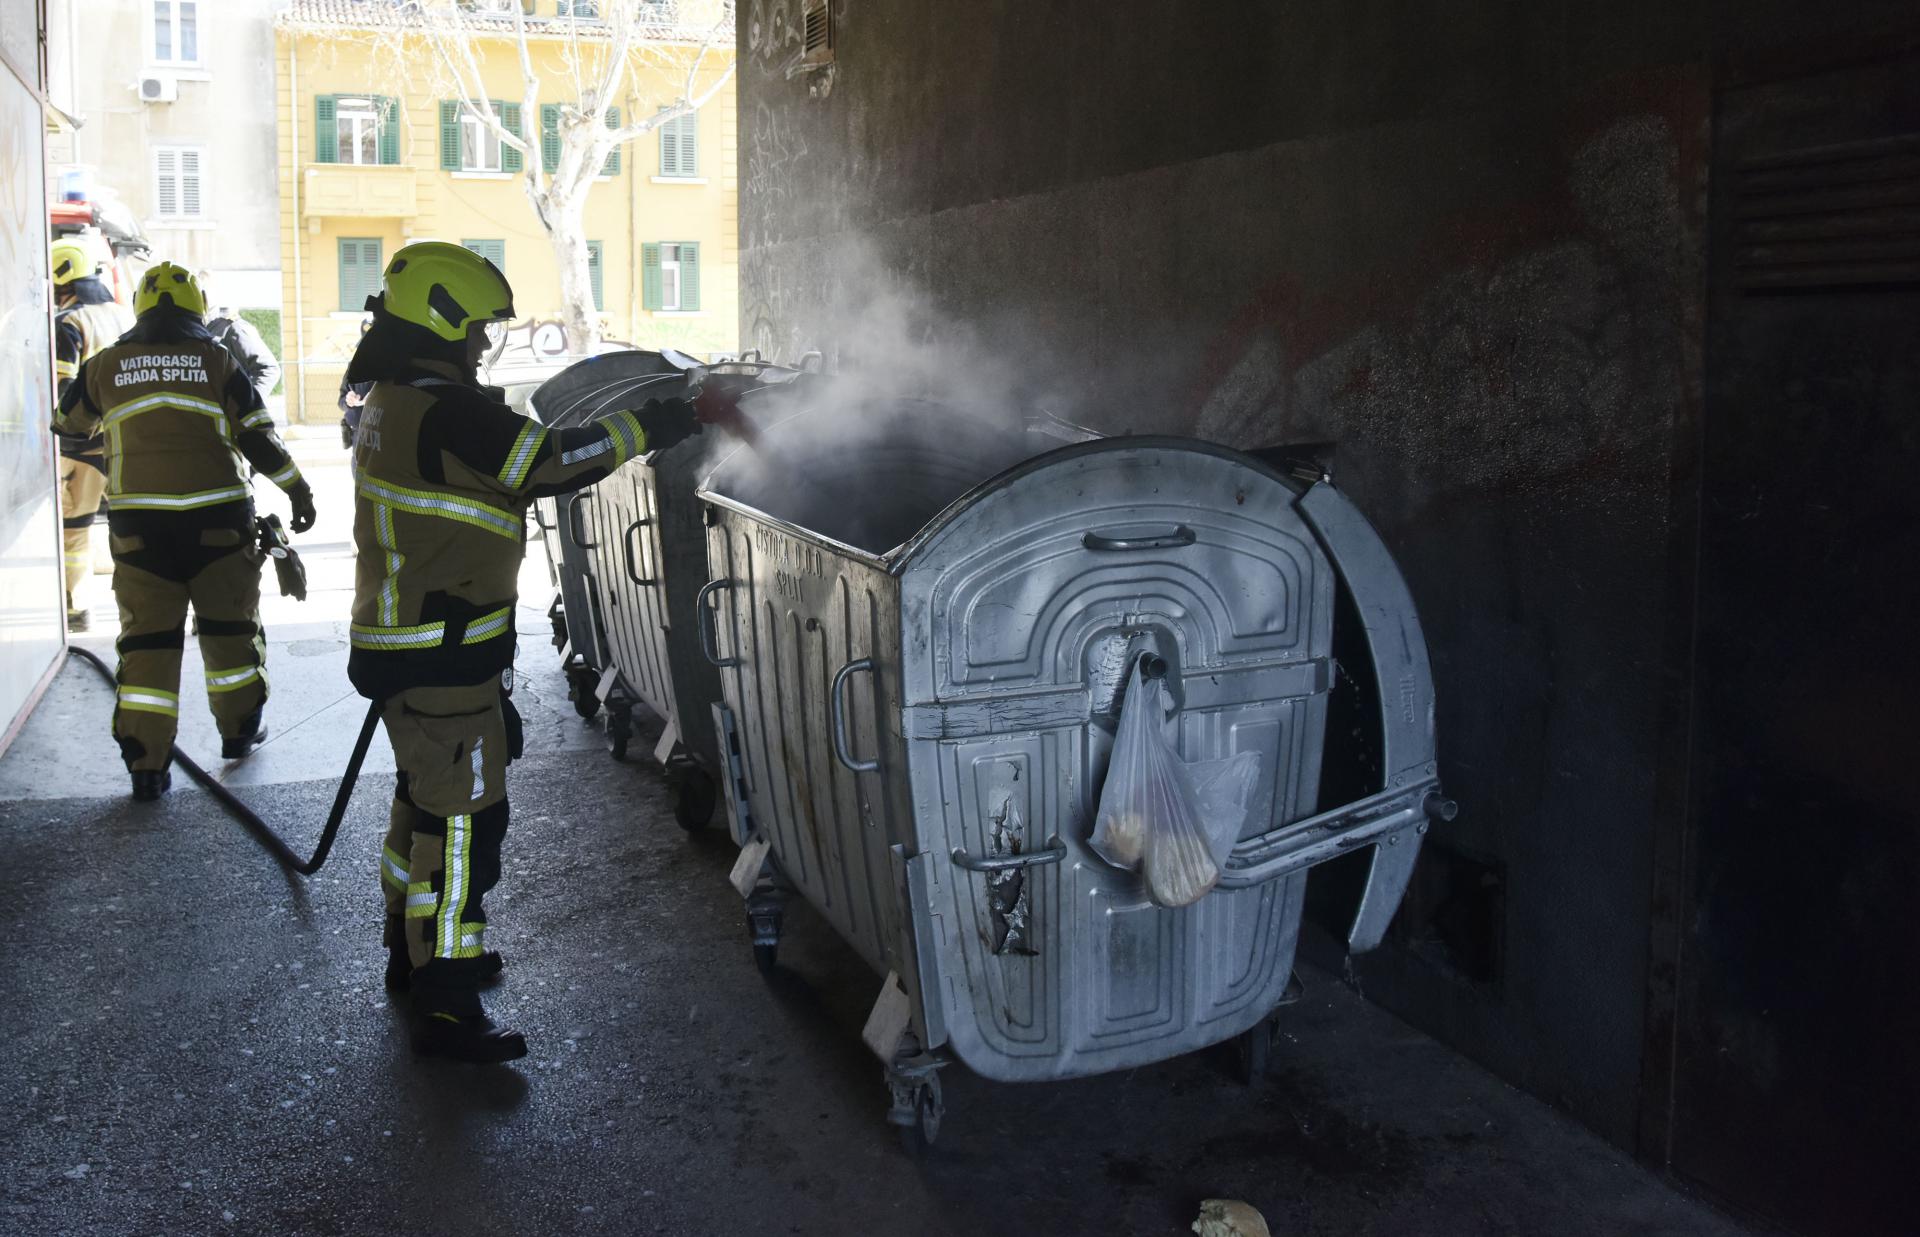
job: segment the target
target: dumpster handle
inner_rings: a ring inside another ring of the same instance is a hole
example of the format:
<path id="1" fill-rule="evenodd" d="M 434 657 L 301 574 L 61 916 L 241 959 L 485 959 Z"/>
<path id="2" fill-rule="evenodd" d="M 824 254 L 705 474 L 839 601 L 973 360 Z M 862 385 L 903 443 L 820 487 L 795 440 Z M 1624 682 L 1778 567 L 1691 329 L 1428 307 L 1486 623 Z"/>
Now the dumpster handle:
<path id="1" fill-rule="evenodd" d="M 530 507 L 536 527 L 542 532 L 554 531 L 558 524 L 548 524 L 545 519 L 540 501 L 535 501 Z"/>
<path id="2" fill-rule="evenodd" d="M 623 547 L 626 573 L 634 584 L 645 587 L 654 585 L 656 581 L 650 577 L 644 578 L 638 575 L 636 568 L 636 558 L 633 545 L 633 536 L 640 528 L 653 522 L 650 517 L 643 517 L 631 523 L 627 528 L 623 538 Z"/>
<path id="3" fill-rule="evenodd" d="M 804 353 L 799 359 L 798 367 L 802 373 L 819 374 L 823 369 L 823 356 L 820 350 L 815 349 Z"/>
<path id="4" fill-rule="evenodd" d="M 833 748 L 835 756 L 846 768 L 857 773 L 878 771 L 879 760 L 857 761 L 852 757 L 846 729 L 845 684 L 855 672 L 873 672 L 875 662 L 870 658 L 862 658 L 850 662 L 841 667 L 832 681 L 830 696 Z"/>
<path id="5" fill-rule="evenodd" d="M 596 548 L 597 543 L 585 539 L 584 522 L 581 518 L 586 503 L 591 496 L 589 492 L 581 492 L 575 494 L 568 506 L 567 532 L 577 548 L 586 549 Z"/>
<path id="6" fill-rule="evenodd" d="M 732 589 L 732 580 L 717 579 L 708 582 L 697 592 L 696 603 L 700 645 L 704 655 L 714 667 L 723 669 L 737 667 L 743 663 L 739 658 L 720 658 L 717 648 L 717 635 L 715 631 L 716 614 L 707 602 L 708 596 L 719 589 Z"/>
<path id="7" fill-rule="evenodd" d="M 995 872 L 1061 862 L 1065 857 L 1068 850 L 1058 837 L 1052 837 L 1045 849 L 1032 852 L 976 857 L 957 847 L 951 851 L 950 858 L 956 867 L 975 872 Z"/>
<path id="8" fill-rule="evenodd" d="M 1141 537 L 1124 537 L 1108 535 L 1097 531 L 1090 531 L 1082 537 L 1084 548 L 1097 551 L 1120 551 L 1182 547 L 1194 544 L 1198 537 L 1193 529 L 1185 525 L 1175 525 L 1171 533 Z"/>

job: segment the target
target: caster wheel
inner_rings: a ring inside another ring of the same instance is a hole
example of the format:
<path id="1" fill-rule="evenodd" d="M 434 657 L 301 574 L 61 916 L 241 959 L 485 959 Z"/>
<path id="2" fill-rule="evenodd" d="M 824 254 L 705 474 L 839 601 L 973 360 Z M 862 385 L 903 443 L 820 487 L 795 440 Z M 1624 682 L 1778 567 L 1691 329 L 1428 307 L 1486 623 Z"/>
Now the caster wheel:
<path id="1" fill-rule="evenodd" d="M 761 974 L 766 975 L 770 974 L 776 969 L 777 963 L 778 945 L 774 944 L 755 943 L 753 947 L 754 957 L 757 968 Z"/>
<path id="2" fill-rule="evenodd" d="M 714 780 L 701 770 L 691 769 L 675 778 L 670 785 L 675 821 L 685 830 L 691 833 L 700 829 L 710 820 L 717 805 L 718 788 Z"/>
<path id="3" fill-rule="evenodd" d="M 607 739 L 609 752 L 615 761 L 626 761 L 632 729 L 630 718 L 625 712 L 611 712 L 608 717 L 607 726 Z"/>
<path id="4" fill-rule="evenodd" d="M 601 707 L 597 694 L 598 678 L 589 671 L 572 670 L 568 672 L 569 688 L 569 697 L 581 719 L 590 721 L 597 715 Z"/>
<path id="5" fill-rule="evenodd" d="M 902 1150 L 910 1157 L 916 1159 L 923 1158 L 937 1140 L 944 1108 L 937 1074 L 930 1075 L 926 1083 L 917 1088 L 914 1099 L 915 1119 L 910 1123 L 895 1126 Z"/>
<path id="6" fill-rule="evenodd" d="M 1242 1085 L 1251 1086 L 1265 1077 L 1270 1067 L 1272 1047 L 1276 1028 L 1273 1019 L 1265 1018 L 1233 1041 L 1233 1067 L 1235 1076 Z"/>

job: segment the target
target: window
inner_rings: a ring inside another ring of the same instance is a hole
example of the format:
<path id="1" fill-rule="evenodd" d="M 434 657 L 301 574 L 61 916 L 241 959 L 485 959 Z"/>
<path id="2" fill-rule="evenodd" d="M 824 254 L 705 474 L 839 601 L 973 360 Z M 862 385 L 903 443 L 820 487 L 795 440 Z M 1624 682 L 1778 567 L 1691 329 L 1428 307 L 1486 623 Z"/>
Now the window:
<path id="1" fill-rule="evenodd" d="M 391 97 L 361 94 L 357 95 L 324 95 L 316 97 L 316 162 L 361 165 L 393 165 L 399 163 L 399 126 L 397 122 L 397 101 Z"/>
<path id="2" fill-rule="evenodd" d="M 154 149 L 155 214 L 164 219 L 199 219 L 203 212 L 203 148 L 187 146 L 159 146 Z"/>
<path id="3" fill-rule="evenodd" d="M 587 243 L 589 258 L 589 269 L 593 303 L 596 310 L 604 312 L 605 308 L 603 265 L 603 242 L 590 239 Z"/>
<path id="4" fill-rule="evenodd" d="M 150 7 L 152 27 L 152 61 L 156 64 L 198 64 L 200 60 L 197 27 L 197 0 L 151 0 Z"/>
<path id="5" fill-rule="evenodd" d="M 660 176 L 665 177 L 696 177 L 698 173 L 697 113 L 690 112 L 660 125 Z"/>
<path id="6" fill-rule="evenodd" d="M 543 165 L 549 173 L 558 167 L 561 150 L 561 139 L 559 133 L 560 106 L 544 103 L 541 107 L 542 132 L 541 143 Z M 615 146 L 608 155 L 599 173 L 600 176 L 618 176 L 621 165 L 621 147 Z M 617 130 L 621 123 L 621 108 L 613 107 L 606 111 L 605 122 L 609 129 Z"/>
<path id="7" fill-rule="evenodd" d="M 460 245 L 487 259 L 504 273 L 504 239 L 462 239 Z"/>
<path id="8" fill-rule="evenodd" d="M 378 238 L 340 238 L 338 242 L 339 262 L 340 302 L 342 312 L 361 312 L 367 298 L 381 291 L 383 270 L 382 251 L 383 241 Z"/>
<path id="9" fill-rule="evenodd" d="M 699 245 L 692 242 L 652 242 L 643 245 L 643 309 L 662 312 L 693 312 L 700 308 L 699 285 Z"/>
<path id="10" fill-rule="evenodd" d="M 598 20 L 602 17 L 601 8 L 601 0 L 557 0 L 557 15 L 563 17 L 571 16 L 581 20 Z"/>
<path id="11" fill-rule="evenodd" d="M 511 14 L 515 6 L 516 0 L 458 0 L 459 8 L 478 13 Z M 518 0 L 519 6 L 527 16 L 536 16 L 536 0 Z"/>
<path id="12" fill-rule="evenodd" d="M 460 102 L 448 100 L 440 104 L 441 144 L 441 166 L 449 171 L 492 173 L 514 173 L 520 171 L 523 165 L 521 152 L 502 142 L 485 118 L 468 113 Z M 519 104 L 492 100 L 490 106 L 505 128 L 517 137 L 522 134 Z"/>

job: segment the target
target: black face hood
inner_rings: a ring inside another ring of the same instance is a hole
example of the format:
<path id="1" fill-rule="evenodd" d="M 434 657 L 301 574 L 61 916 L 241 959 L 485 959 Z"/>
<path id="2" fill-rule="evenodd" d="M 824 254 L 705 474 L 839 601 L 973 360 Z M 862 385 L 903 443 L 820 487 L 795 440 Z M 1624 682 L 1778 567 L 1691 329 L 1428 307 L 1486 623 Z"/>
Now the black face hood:
<path id="1" fill-rule="evenodd" d="M 60 289 L 60 295 L 71 298 L 69 305 L 84 305 L 110 303 L 115 299 L 107 286 L 96 275 L 73 280 Z M 67 308 L 68 304 L 62 304 L 59 308 Z"/>
<path id="2" fill-rule="evenodd" d="M 366 306 L 373 314 L 373 322 L 362 337 L 348 365 L 345 381 L 350 384 L 384 381 L 405 381 L 424 376 L 443 377 L 438 369 L 429 371 L 421 368 L 421 362 L 431 362 L 440 367 L 450 367 L 465 376 L 469 383 L 476 381 L 466 362 L 466 341 L 449 341 L 420 326 L 400 319 L 385 311 L 383 297 L 370 297 Z"/>
<path id="3" fill-rule="evenodd" d="M 135 326 L 119 338 L 121 343 L 162 343 L 195 340 L 213 342 L 214 338 L 200 316 L 169 305 L 159 305 L 136 319 Z"/>

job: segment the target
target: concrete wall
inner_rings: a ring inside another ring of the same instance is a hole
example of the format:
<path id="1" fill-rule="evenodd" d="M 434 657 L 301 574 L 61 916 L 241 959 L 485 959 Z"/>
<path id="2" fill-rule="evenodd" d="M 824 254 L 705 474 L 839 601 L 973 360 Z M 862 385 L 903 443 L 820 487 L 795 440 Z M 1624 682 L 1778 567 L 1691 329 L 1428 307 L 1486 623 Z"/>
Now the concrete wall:
<path id="1" fill-rule="evenodd" d="M 64 640 L 60 530 L 55 494 L 55 458 L 49 419 L 53 398 L 48 237 L 45 197 L 44 69 L 40 41 L 44 23 L 37 0 L 0 0 L 0 752 L 10 743 L 56 665 Z"/>
<path id="2" fill-rule="evenodd" d="M 216 296 L 247 307 L 277 308 L 279 256 L 275 128 L 270 102 L 273 88 L 273 0 L 200 0 L 197 17 L 198 64 L 154 64 L 149 0 L 53 0 L 49 5 L 51 99 L 85 122 L 53 154 L 55 174 L 79 168 L 129 203 L 159 258 L 217 274 Z M 196 145 L 205 149 L 202 217 L 194 220 L 161 219 L 156 210 L 152 147 L 165 144 Z M 179 98 L 171 103 L 141 101 L 137 82 L 149 75 L 176 80 Z"/>
<path id="3" fill-rule="evenodd" d="M 1656 877 L 1683 825 L 1684 728 L 1675 689 L 1687 676 L 1686 533 L 1701 402 L 1705 207 L 1715 68 L 1726 58 L 1912 21 L 1896 4 L 1821 5 L 1487 0 L 1450 5 L 1257 3 L 1190 5 L 1004 0 L 936 7 L 857 0 L 838 5 L 833 76 L 789 77 L 798 3 L 750 0 L 742 5 L 742 341 L 790 358 L 808 348 L 852 355 L 873 325 L 848 311 L 883 287 L 914 305 L 905 334 L 936 349 L 965 333 L 1060 412 L 1108 430 L 1184 431 L 1239 446 L 1337 439 L 1337 476 L 1387 536 L 1423 609 L 1438 678 L 1443 779 L 1464 813 L 1435 836 L 1479 882 L 1495 888 L 1488 971 L 1458 965 L 1426 938 L 1447 935 L 1442 903 L 1357 969 L 1363 991 L 1628 1147 L 1650 1147 L 1636 1122 L 1664 1098 L 1641 1093 Z"/>

